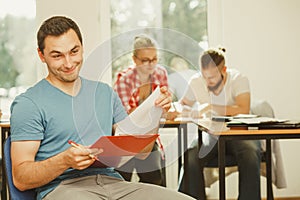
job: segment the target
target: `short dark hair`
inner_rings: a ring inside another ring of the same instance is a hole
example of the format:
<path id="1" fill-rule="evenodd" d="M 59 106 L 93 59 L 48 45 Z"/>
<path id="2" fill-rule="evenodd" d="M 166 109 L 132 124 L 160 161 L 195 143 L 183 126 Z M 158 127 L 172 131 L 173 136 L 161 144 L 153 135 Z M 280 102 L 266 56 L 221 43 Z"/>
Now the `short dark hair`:
<path id="1" fill-rule="evenodd" d="M 39 30 L 38 29 L 37 37 L 38 47 L 42 53 L 44 53 L 45 43 L 45 38 L 50 35 L 53 36 L 59 36 L 67 32 L 68 30 L 73 29 L 77 35 L 82 45 L 82 36 L 79 28 L 77 24 L 71 19 L 64 16 L 54 16 L 44 21 Z"/>
<path id="2" fill-rule="evenodd" d="M 210 63 L 212 62 L 216 65 L 214 66 L 219 66 L 223 61 L 225 65 L 225 57 L 224 53 L 226 52 L 226 49 L 222 47 L 217 47 L 219 48 L 211 48 L 203 52 L 203 53 L 200 58 L 201 68 L 207 68 Z"/>

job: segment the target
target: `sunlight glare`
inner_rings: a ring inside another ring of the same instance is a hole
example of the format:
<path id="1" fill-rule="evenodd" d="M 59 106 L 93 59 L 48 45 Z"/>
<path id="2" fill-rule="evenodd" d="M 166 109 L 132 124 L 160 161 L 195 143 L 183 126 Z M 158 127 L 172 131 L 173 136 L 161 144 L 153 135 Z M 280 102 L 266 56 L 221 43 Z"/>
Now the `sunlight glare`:
<path id="1" fill-rule="evenodd" d="M 36 16 L 36 0 L 0 0 L 0 18 L 2 18 L 9 14 L 10 15 L 22 17 L 33 18 Z"/>

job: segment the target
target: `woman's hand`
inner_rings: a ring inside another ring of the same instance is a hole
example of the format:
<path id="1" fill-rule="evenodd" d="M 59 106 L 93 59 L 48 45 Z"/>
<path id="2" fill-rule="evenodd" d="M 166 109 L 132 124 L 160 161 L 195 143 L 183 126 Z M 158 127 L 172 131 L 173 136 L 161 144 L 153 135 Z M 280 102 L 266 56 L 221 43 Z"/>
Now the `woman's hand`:
<path id="1" fill-rule="evenodd" d="M 171 105 L 172 99 L 171 95 L 166 86 L 164 86 L 160 88 L 160 94 L 159 98 L 155 101 L 155 105 L 162 108 L 164 113 L 168 111 L 170 109 Z"/>

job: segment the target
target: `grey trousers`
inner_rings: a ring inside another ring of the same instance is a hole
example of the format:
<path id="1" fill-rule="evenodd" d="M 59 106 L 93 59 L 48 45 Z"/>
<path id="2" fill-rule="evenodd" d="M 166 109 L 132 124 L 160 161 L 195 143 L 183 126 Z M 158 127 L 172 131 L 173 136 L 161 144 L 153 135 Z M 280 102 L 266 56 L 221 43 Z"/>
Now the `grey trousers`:
<path id="1" fill-rule="evenodd" d="M 141 199 L 146 200 L 164 200 L 168 199 L 177 200 L 184 200 L 193 199 L 193 198 L 176 191 L 163 187 L 151 184 L 129 182 L 116 178 L 103 175 L 96 175 L 84 177 L 71 179 L 63 181 L 58 187 L 47 195 L 43 200 L 109 200 L 137 200 Z"/>

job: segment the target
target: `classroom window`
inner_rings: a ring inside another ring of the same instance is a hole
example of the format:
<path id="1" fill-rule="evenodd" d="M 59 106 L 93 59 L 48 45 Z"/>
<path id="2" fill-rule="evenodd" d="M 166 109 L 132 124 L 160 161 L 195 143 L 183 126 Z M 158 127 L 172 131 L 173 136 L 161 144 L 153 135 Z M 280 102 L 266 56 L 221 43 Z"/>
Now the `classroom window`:
<path id="1" fill-rule="evenodd" d="M 114 81 L 116 72 L 132 64 L 131 53 L 130 48 L 132 48 L 134 33 L 144 33 L 148 34 L 156 40 L 160 49 L 159 52 L 159 60 L 161 65 L 169 66 L 171 58 L 175 56 L 176 52 L 173 52 L 164 47 L 171 45 L 179 45 L 174 47 L 169 47 L 172 49 L 180 49 L 184 52 L 197 53 L 194 57 L 198 57 L 198 52 L 195 52 L 191 49 L 189 44 L 183 45 L 176 41 L 176 38 L 168 37 L 175 33 L 184 35 L 195 41 L 201 48 L 205 49 L 207 46 L 207 0 L 143 0 L 139 1 L 127 0 L 120 1 L 116 0 L 111 0 L 111 30 L 113 38 L 112 39 L 112 56 L 113 60 L 112 65 L 112 75 Z M 120 34 L 128 34 L 127 40 L 123 40 L 113 39 L 120 37 Z M 159 27 L 162 31 L 156 31 Z M 197 67 L 191 65 L 191 69 Z"/>
<path id="2" fill-rule="evenodd" d="M 13 98 L 18 94 L 24 91 L 29 86 L 35 83 L 37 79 L 35 62 L 36 63 L 37 58 L 36 54 L 31 50 L 36 48 L 35 39 L 35 23 L 36 5 L 35 0 L 0 0 L 0 58 L 0 107 L 6 115 L 9 113 L 9 106 Z"/>

